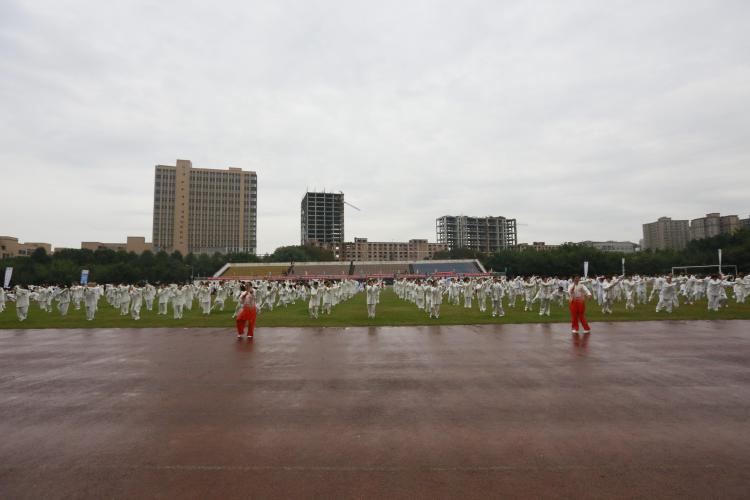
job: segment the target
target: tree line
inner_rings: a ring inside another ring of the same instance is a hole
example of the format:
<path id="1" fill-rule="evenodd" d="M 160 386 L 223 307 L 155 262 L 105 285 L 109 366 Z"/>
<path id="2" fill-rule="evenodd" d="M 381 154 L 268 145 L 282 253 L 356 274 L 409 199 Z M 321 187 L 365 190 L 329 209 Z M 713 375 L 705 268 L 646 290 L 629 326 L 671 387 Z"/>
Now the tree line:
<path id="1" fill-rule="evenodd" d="M 13 284 L 68 284 L 80 281 L 81 269 L 89 269 L 90 281 L 102 283 L 135 283 L 146 281 L 153 283 L 181 283 L 194 278 L 211 276 L 227 262 L 282 262 L 335 261 L 330 251 L 314 246 L 284 246 L 276 249 L 272 254 L 262 256 L 246 253 L 182 255 L 178 252 L 171 253 L 146 251 L 140 255 L 106 249 L 92 250 L 62 249 L 50 255 L 41 247 L 30 256 L 8 258 L 0 261 L 0 268 L 13 267 Z M 625 254 L 601 251 L 589 246 L 578 244 L 565 244 L 555 249 L 540 251 L 529 249 L 524 251 L 506 250 L 487 255 L 464 249 L 438 253 L 436 259 L 478 258 L 488 271 L 506 272 L 509 276 L 567 276 L 582 274 L 582 262 L 589 261 L 589 275 L 620 275 L 622 266 L 621 259 L 626 258 L 626 273 L 648 275 L 669 273 L 673 266 L 718 264 L 717 249 L 723 249 L 723 263 L 737 265 L 739 272 L 750 273 L 750 230 L 742 230 L 730 235 L 724 235 L 689 242 L 685 250 L 645 251 Z"/>
<path id="2" fill-rule="evenodd" d="M 669 273 L 673 266 L 681 266 L 714 265 L 718 264 L 718 249 L 722 249 L 723 256 L 722 263 L 736 265 L 739 272 L 750 273 L 750 230 L 744 229 L 730 235 L 720 235 L 715 237 L 690 241 L 684 250 L 650 250 L 631 253 L 603 252 L 588 245 L 568 243 L 553 249 L 541 251 L 527 249 L 523 251 L 505 250 L 488 255 L 484 255 L 464 249 L 436 254 L 435 258 L 455 259 L 460 258 L 478 258 L 488 271 L 505 272 L 510 276 L 567 276 L 583 274 L 583 262 L 589 261 L 589 275 L 619 275 L 622 271 L 622 258 L 625 258 L 625 270 L 627 274 L 655 275 Z"/>
<path id="3" fill-rule="evenodd" d="M 68 284 L 80 281 L 82 269 L 89 269 L 89 281 L 101 283 L 126 283 L 131 284 L 146 281 L 153 283 L 180 283 L 201 277 L 210 277 L 228 262 L 282 262 L 331 261 L 335 259 L 330 251 L 314 246 L 284 246 L 276 249 L 272 254 L 260 256 L 251 253 L 207 254 L 188 254 L 184 256 L 179 252 L 166 253 L 146 251 L 139 255 L 132 252 L 116 251 L 109 249 L 99 249 L 94 251 L 87 249 L 62 249 L 49 255 L 43 248 L 36 249 L 31 255 L 8 258 L 0 260 L 0 271 L 8 267 L 13 267 L 12 284 Z"/>

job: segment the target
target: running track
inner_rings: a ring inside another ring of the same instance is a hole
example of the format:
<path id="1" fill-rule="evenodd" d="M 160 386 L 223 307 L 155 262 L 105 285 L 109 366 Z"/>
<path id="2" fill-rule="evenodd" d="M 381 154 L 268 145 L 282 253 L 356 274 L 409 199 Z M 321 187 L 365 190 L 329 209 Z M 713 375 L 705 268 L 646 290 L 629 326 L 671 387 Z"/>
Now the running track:
<path id="1" fill-rule="evenodd" d="M 253 344 L 235 341 L 232 329 L 72 330 L 0 330 L 0 498 L 409 498 L 750 498 L 750 321 L 660 322 L 597 324 L 591 337 L 573 337 L 564 324 L 381 328 L 260 329 Z"/>

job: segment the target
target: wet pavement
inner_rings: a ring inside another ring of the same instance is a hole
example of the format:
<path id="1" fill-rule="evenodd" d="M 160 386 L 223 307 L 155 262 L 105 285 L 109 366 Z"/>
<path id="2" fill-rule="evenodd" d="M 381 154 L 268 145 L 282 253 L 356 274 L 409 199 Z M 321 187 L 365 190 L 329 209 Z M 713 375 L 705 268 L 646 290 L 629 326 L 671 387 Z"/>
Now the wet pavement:
<path id="1" fill-rule="evenodd" d="M 253 343 L 235 341 L 231 329 L 75 330 L 0 330 L 0 498 L 578 498 L 750 498 L 750 321 L 662 322 L 597 324 L 591 336 L 572 336 L 563 325 L 522 325 L 380 328 L 260 329 Z"/>

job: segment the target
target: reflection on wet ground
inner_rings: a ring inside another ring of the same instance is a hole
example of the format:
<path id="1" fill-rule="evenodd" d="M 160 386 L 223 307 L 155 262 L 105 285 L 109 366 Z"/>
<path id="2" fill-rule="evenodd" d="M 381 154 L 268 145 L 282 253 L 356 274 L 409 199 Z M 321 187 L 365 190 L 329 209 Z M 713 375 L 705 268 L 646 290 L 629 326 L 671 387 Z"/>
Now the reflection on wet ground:
<path id="1" fill-rule="evenodd" d="M 233 329 L 171 330 L 0 331 L 0 498 L 128 497 L 215 498 L 375 497 L 410 498 L 544 498 L 745 498 L 750 482 L 750 321 L 599 324 L 594 334 L 571 334 L 568 325 L 507 325 L 380 328 L 257 329 L 255 341 L 236 341 Z"/>

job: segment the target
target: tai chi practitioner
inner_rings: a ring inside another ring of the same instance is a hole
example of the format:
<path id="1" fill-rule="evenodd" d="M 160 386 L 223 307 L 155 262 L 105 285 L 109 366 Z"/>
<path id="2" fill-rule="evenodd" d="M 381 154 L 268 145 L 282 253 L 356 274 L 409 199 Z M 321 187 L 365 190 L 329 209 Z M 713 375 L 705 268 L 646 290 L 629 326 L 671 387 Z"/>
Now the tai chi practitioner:
<path id="1" fill-rule="evenodd" d="M 510 308 L 515 308 L 516 300 L 520 292 L 519 286 L 520 286 L 518 278 L 510 283 L 507 290 L 508 296 L 508 304 Z"/>
<path id="2" fill-rule="evenodd" d="M 568 292 L 570 299 L 569 306 L 571 314 L 571 319 L 572 333 L 577 334 L 579 331 L 579 320 L 584 330 L 584 333 L 590 333 L 590 328 L 585 316 L 585 301 L 592 297 L 592 293 L 581 283 L 579 277 L 574 277 L 573 282 L 570 286 Z"/>
<path id="3" fill-rule="evenodd" d="M 6 305 L 6 293 L 4 289 L 0 287 L 0 313 L 4 312 Z"/>
<path id="4" fill-rule="evenodd" d="M 432 286 L 429 287 L 427 293 L 430 294 L 430 311 L 429 315 L 431 319 L 432 318 L 439 319 L 440 309 L 443 299 L 443 291 L 439 283 L 433 282 Z"/>
<path id="5" fill-rule="evenodd" d="M 649 303 L 653 301 L 654 297 L 659 297 L 660 293 L 665 281 L 662 277 L 656 277 L 652 280 L 653 282 L 653 287 L 648 299 Z"/>
<path id="6" fill-rule="evenodd" d="M 539 314 L 541 316 L 545 315 L 550 316 L 550 305 L 552 298 L 552 291 L 556 283 L 548 278 L 540 281 L 538 285 L 538 291 L 535 300 L 538 298 L 540 303 Z"/>
<path id="7" fill-rule="evenodd" d="M 128 315 L 129 311 L 130 304 L 130 300 L 129 287 L 123 284 L 118 288 L 118 294 L 120 313 L 122 315 Z"/>
<path id="8" fill-rule="evenodd" d="M 276 304 L 276 302 L 278 293 L 278 289 L 276 283 L 268 284 L 266 296 L 265 305 L 271 312 Z"/>
<path id="9" fill-rule="evenodd" d="M 29 306 L 30 296 L 31 292 L 27 289 L 22 288 L 17 285 L 14 290 L 14 295 L 16 307 L 16 311 L 19 321 L 23 321 L 27 318 Z"/>
<path id="10" fill-rule="evenodd" d="M 71 288 L 71 301 L 73 302 L 75 310 L 81 310 L 81 303 L 83 300 L 83 288 L 85 287 L 79 286 L 75 286 Z"/>
<path id="11" fill-rule="evenodd" d="M 237 339 L 240 340 L 245 332 L 245 324 L 248 324 L 247 333 L 247 339 L 251 341 L 254 337 L 254 331 L 257 315 L 257 311 L 254 292 L 253 288 L 249 284 L 246 288 L 243 284 L 240 289 L 241 291 L 238 301 L 240 306 L 240 311 L 236 319 Z"/>
<path id="12" fill-rule="evenodd" d="M 414 285 L 414 303 L 416 304 L 417 308 L 423 311 L 425 307 L 426 301 L 424 293 L 424 286 L 422 286 L 422 283 L 419 279 Z"/>
<path id="13" fill-rule="evenodd" d="M 145 286 L 143 295 L 145 300 L 147 310 L 152 312 L 153 307 L 153 303 L 157 293 L 155 287 L 149 283 Z"/>
<path id="14" fill-rule="evenodd" d="M 602 308 L 602 313 L 607 314 L 612 314 L 612 308 L 614 297 L 614 293 L 615 287 L 619 282 L 619 278 L 612 277 L 611 281 L 609 281 L 605 278 L 600 282 L 601 296 L 600 304 Z"/>
<path id="15" fill-rule="evenodd" d="M 334 298 L 334 289 L 333 285 L 328 281 L 323 287 L 322 306 L 322 312 L 325 314 L 330 315 L 333 304 Z"/>
<path id="16" fill-rule="evenodd" d="M 172 291 L 171 297 L 173 310 L 173 315 L 174 319 L 181 319 L 183 316 L 183 310 L 185 306 L 185 298 L 188 292 L 187 287 L 180 287 L 175 285 Z"/>
<path id="17" fill-rule="evenodd" d="M 524 311 L 533 311 L 533 300 L 535 295 L 536 289 L 537 284 L 536 283 L 535 277 L 532 277 L 527 281 L 522 282 L 523 289 L 524 295 Z"/>
<path id="18" fill-rule="evenodd" d="M 475 290 L 473 285 L 467 277 L 462 288 L 464 299 L 464 308 L 472 309 L 472 301 Z"/>
<path id="19" fill-rule="evenodd" d="M 460 306 L 460 293 L 461 287 L 457 277 L 456 279 L 452 280 L 449 286 L 449 303 L 454 306 Z"/>
<path id="20" fill-rule="evenodd" d="M 722 291 L 724 291 L 724 285 L 723 276 L 713 275 L 708 282 L 706 292 L 708 299 L 708 309 L 715 312 L 719 310 L 721 298 L 722 298 Z"/>
<path id="21" fill-rule="evenodd" d="M 207 286 L 203 285 L 199 287 L 197 292 L 198 300 L 203 314 L 206 315 L 210 314 L 211 306 L 211 291 Z"/>
<path id="22" fill-rule="evenodd" d="M 500 317 L 504 316 L 504 312 L 502 304 L 502 300 L 505 293 L 505 289 L 502 282 L 496 277 L 490 288 L 490 293 L 492 305 L 492 317 L 496 316 Z"/>
<path id="23" fill-rule="evenodd" d="M 635 287 L 634 282 L 626 278 L 621 281 L 621 285 L 626 301 L 626 310 L 633 311 L 635 307 L 634 300 L 634 289 Z"/>
<path id="24" fill-rule="evenodd" d="M 660 312 L 662 309 L 666 309 L 668 313 L 672 313 L 673 307 L 677 299 L 677 283 L 672 282 L 671 276 L 667 276 L 666 280 L 662 284 L 660 288 L 659 300 L 656 307 L 656 312 Z"/>
<path id="25" fill-rule="evenodd" d="M 171 290 L 162 283 L 156 293 L 158 302 L 158 315 L 168 315 L 168 306 L 171 296 Z"/>
<path id="26" fill-rule="evenodd" d="M 486 312 L 487 301 L 488 291 L 487 283 L 482 280 L 476 284 L 475 288 L 475 292 L 480 313 L 481 312 Z"/>
<path id="27" fill-rule="evenodd" d="M 58 302 L 58 310 L 62 316 L 67 316 L 68 310 L 71 300 L 71 291 L 66 286 L 57 293 L 56 298 Z"/>
<path id="28" fill-rule="evenodd" d="M 90 287 L 86 287 L 83 291 L 83 297 L 85 305 L 86 312 L 86 316 L 88 321 L 92 321 L 94 319 L 97 308 L 97 303 L 99 296 L 97 289 Z"/>
<path id="29" fill-rule="evenodd" d="M 182 287 L 183 295 L 183 308 L 191 312 L 193 304 L 195 292 L 195 287 L 193 284 L 189 284 Z"/>
<path id="30" fill-rule="evenodd" d="M 308 308 L 310 317 L 314 318 L 318 318 L 319 309 L 320 303 L 320 291 L 318 288 L 318 282 L 313 282 L 310 289 L 309 293 L 309 297 Z"/>
<path id="31" fill-rule="evenodd" d="M 228 293 L 226 287 L 220 285 L 216 292 L 216 295 L 212 309 L 218 309 L 223 312 L 225 307 L 225 302 L 227 298 Z"/>
<path id="32" fill-rule="evenodd" d="M 376 314 L 376 307 L 379 301 L 380 287 L 372 280 L 370 280 L 365 288 L 367 311 L 368 309 L 368 318 L 375 318 Z"/>
<path id="33" fill-rule="evenodd" d="M 130 292 L 130 310 L 132 319 L 136 320 L 140 320 L 140 311 L 142 307 L 143 301 L 143 291 L 140 287 L 132 286 Z"/>
<path id="34" fill-rule="evenodd" d="M 646 280 L 636 275 L 633 281 L 635 289 L 635 296 L 638 304 L 645 304 L 647 300 L 647 285 Z"/>

